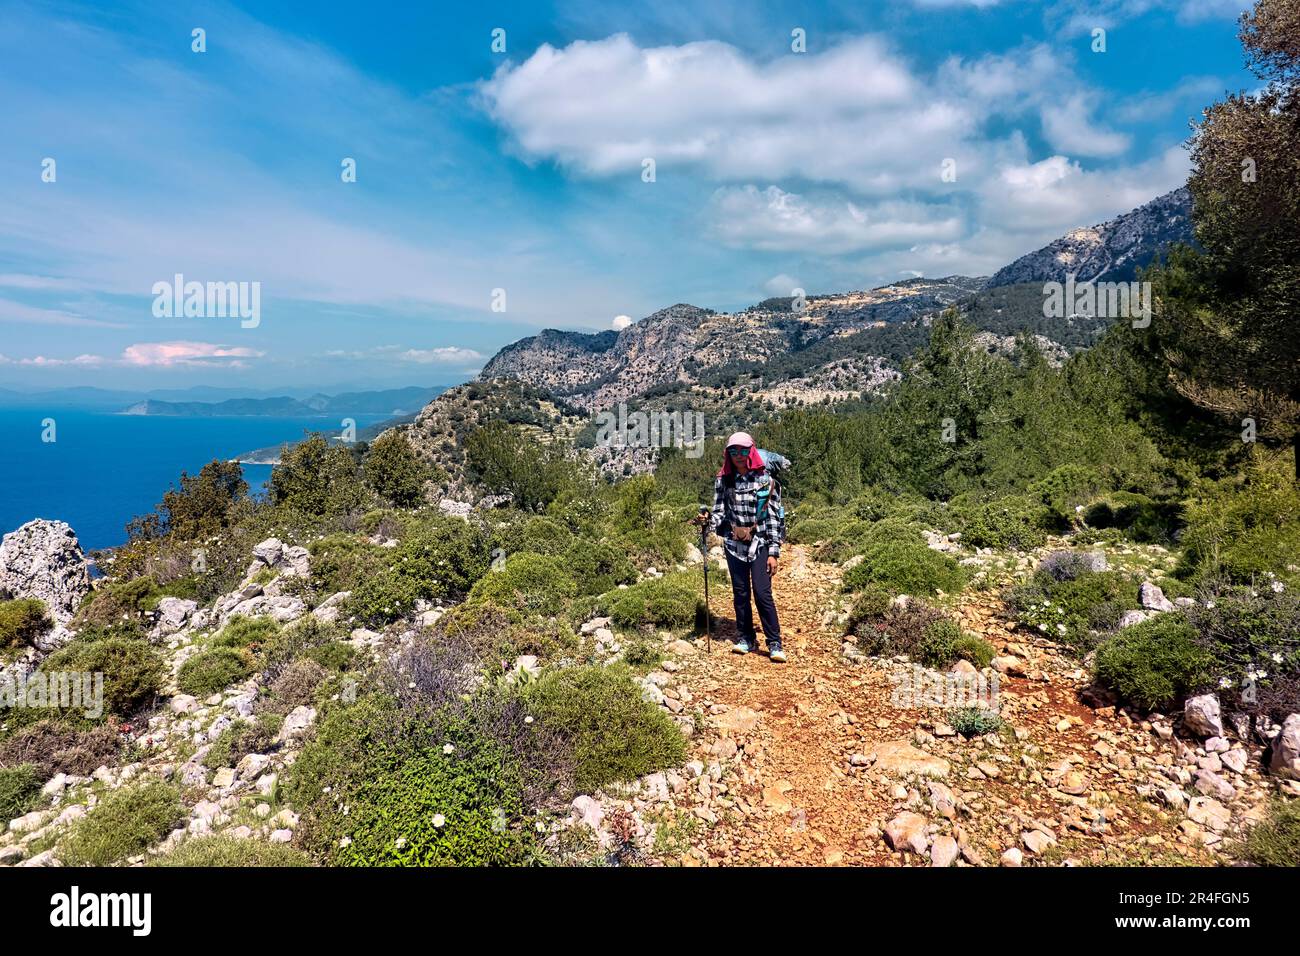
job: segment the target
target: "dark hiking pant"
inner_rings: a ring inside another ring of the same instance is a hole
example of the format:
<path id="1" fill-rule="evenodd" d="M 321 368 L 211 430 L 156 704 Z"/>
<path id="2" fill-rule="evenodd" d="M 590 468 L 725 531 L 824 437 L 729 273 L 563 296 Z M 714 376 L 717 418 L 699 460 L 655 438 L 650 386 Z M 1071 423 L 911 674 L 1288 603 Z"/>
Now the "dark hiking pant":
<path id="1" fill-rule="evenodd" d="M 726 555 L 731 582 L 737 627 L 740 635 L 752 644 L 757 642 L 751 605 L 751 594 L 758 611 L 768 647 L 782 639 L 767 566 L 768 548 L 764 546 L 758 548 L 752 562 L 747 562 L 737 558 L 728 551 Z"/>

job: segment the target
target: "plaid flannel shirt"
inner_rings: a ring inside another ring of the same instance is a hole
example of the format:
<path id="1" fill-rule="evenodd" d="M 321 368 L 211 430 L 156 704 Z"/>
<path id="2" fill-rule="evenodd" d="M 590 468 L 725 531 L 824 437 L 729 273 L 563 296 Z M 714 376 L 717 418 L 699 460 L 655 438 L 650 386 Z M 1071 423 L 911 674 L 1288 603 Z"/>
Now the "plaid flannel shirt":
<path id="1" fill-rule="evenodd" d="M 770 557 L 779 557 L 783 536 L 780 508 L 781 504 L 779 485 L 764 471 L 751 471 L 743 475 L 736 475 L 730 484 L 720 477 L 715 480 L 715 497 L 708 530 L 716 533 L 724 519 L 734 526 L 753 526 L 757 523 L 758 490 L 770 484 L 770 492 L 764 521 L 755 529 L 753 537 L 758 543 L 754 551 L 766 545 Z M 745 562 L 752 561 L 751 542 L 737 540 L 729 535 L 724 541 L 726 552 Z"/>

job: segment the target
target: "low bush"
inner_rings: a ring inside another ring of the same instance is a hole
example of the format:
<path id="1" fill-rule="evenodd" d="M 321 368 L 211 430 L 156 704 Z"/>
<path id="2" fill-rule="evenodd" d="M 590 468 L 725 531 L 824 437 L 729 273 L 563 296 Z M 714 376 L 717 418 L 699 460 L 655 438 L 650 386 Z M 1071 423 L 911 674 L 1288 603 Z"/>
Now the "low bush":
<path id="1" fill-rule="evenodd" d="M 47 780 L 59 772 L 84 776 L 101 766 L 112 763 L 121 747 L 116 730 L 109 726 L 102 725 L 86 729 L 78 729 L 56 720 L 46 719 L 18 729 L 0 742 L 0 766 L 11 767 L 26 764 L 34 765 L 43 779 Z"/>
<path id="2" fill-rule="evenodd" d="M 1022 624 L 1079 651 L 1090 650 L 1100 637 L 1116 628 L 1124 611 L 1138 607 L 1138 585 L 1119 571 L 1084 572 L 1060 581 L 1047 569 L 1040 569 L 1025 583 L 1008 590 L 1004 597 Z"/>
<path id="3" fill-rule="evenodd" d="M 970 706 L 948 712 L 946 719 L 956 732 L 967 738 L 1000 732 L 1005 726 L 1005 722 L 996 712 L 977 706 Z"/>
<path id="4" fill-rule="evenodd" d="M 281 629 L 276 621 L 268 617 L 247 617 L 235 615 L 228 619 L 225 625 L 212 642 L 213 646 L 236 648 L 249 648 L 255 652 L 274 639 Z"/>
<path id="5" fill-rule="evenodd" d="M 978 637 L 963 631 L 958 624 L 950 619 L 943 618 L 927 624 L 924 628 L 921 639 L 913 653 L 915 659 L 926 666 L 938 669 L 946 669 L 960 660 L 967 660 L 978 668 L 986 667 L 994 656 L 994 650 L 989 643 Z"/>
<path id="6" fill-rule="evenodd" d="M 386 565 L 376 573 L 358 582 L 349 601 L 350 609 L 362 620 L 375 625 L 386 624 L 412 612 L 419 601 L 460 598 L 467 594 L 489 568 L 490 555 L 486 537 L 478 526 L 453 518 L 440 518 L 420 527 L 389 552 Z"/>
<path id="7" fill-rule="evenodd" d="M 227 647 L 216 646 L 202 651 L 185 661 L 177 674 L 177 685 L 182 692 L 197 697 L 205 697 L 245 680 L 253 673 L 254 665 L 249 652 Z"/>
<path id="8" fill-rule="evenodd" d="M 1007 496 L 991 501 L 979 503 L 953 500 L 953 516 L 962 534 L 963 544 L 973 547 L 984 547 L 999 550 L 1030 550 L 1043 544 L 1046 539 L 1046 528 L 1051 524 L 1051 511 L 1033 496 Z"/>
<path id="9" fill-rule="evenodd" d="M 110 792 L 84 817 L 76 822 L 60 843 L 56 855 L 64 864 L 74 866 L 108 866 L 145 851 L 185 820 L 185 813 L 176 789 L 159 780 Z"/>
<path id="10" fill-rule="evenodd" d="M 271 844 L 261 840 L 236 838 L 227 836 L 208 836 L 188 839 L 175 849 L 161 856 L 150 859 L 146 865 L 153 867 L 179 867 L 198 868 L 221 867 L 239 868 L 260 867 L 306 867 L 312 865 L 310 857 L 302 851 L 285 845 Z"/>
<path id="11" fill-rule="evenodd" d="M 1267 815 L 1247 831 L 1242 842 L 1234 847 L 1236 853 L 1250 863 L 1259 866 L 1300 868 L 1300 800 L 1275 800 L 1269 807 Z"/>
<path id="12" fill-rule="evenodd" d="M 236 766 L 243 757 L 249 754 L 266 752 L 274 746 L 275 735 L 264 721 L 236 720 L 224 729 L 211 744 L 203 760 L 203 765 L 211 769 Z"/>
<path id="13" fill-rule="evenodd" d="M 903 604 L 890 606 L 882 613 L 868 613 L 870 608 L 863 608 L 853 624 L 851 631 L 861 652 L 873 656 L 890 656 L 906 654 L 916 659 L 928 628 L 935 623 L 946 619 L 944 614 L 918 600 L 911 600 Z"/>
<path id="14" fill-rule="evenodd" d="M 612 591 L 602 598 L 612 623 L 618 628 L 631 629 L 646 627 L 669 628 L 693 627 L 698 615 L 703 614 L 703 603 L 697 592 L 694 580 L 683 573 L 672 573 L 659 578 L 648 578 L 626 588 Z"/>
<path id="15" fill-rule="evenodd" d="M 1214 664 L 1213 656 L 1198 644 L 1196 630 L 1180 615 L 1168 613 L 1126 628 L 1102 643 L 1097 649 L 1093 670 L 1096 681 L 1115 692 L 1121 700 L 1144 710 L 1164 709 L 1174 705 L 1211 680 Z"/>
<path id="16" fill-rule="evenodd" d="M 509 556 L 501 567 L 488 572 L 475 584 L 468 598 L 469 603 L 488 602 L 523 612 L 555 612 L 563 608 L 563 603 L 577 594 L 576 584 L 562 561 L 555 557 L 525 552 Z"/>
<path id="17" fill-rule="evenodd" d="M 23 764 L 10 768 L 0 768 L 0 822 L 6 823 L 35 809 L 41 803 L 41 791 L 44 781 L 39 768 L 32 764 Z"/>
<path id="18" fill-rule="evenodd" d="M 666 768 L 680 765 L 685 759 L 685 742 L 680 731 L 668 716 L 644 698 L 640 688 L 626 668 L 585 666 L 547 672 L 523 689 L 527 706 L 543 724 L 572 742 L 575 758 L 575 784 L 581 792 L 590 793 L 610 783 L 629 780 Z"/>
<path id="19" fill-rule="evenodd" d="M 0 601 L 0 649 L 15 647 L 34 647 L 38 641 L 52 630 L 54 622 L 47 614 L 43 602 L 31 599 L 12 600 Z"/>
<path id="20" fill-rule="evenodd" d="M 896 592 L 928 597 L 939 591 L 950 594 L 960 592 L 968 579 L 968 573 L 949 555 L 932 549 L 922 542 L 905 540 L 901 538 L 888 538 L 872 545 L 863 552 L 863 561 L 845 573 L 843 580 L 845 590 L 860 590 L 873 583 L 879 584 Z"/>
<path id="21" fill-rule="evenodd" d="M 99 640 L 89 641 L 76 640 L 50 655 L 40 668 L 47 673 L 66 672 L 103 673 L 103 709 L 105 715 L 128 717 L 145 708 L 152 705 L 162 686 L 165 669 L 161 656 L 146 642 L 126 637 L 107 637 Z"/>
<path id="22" fill-rule="evenodd" d="M 1197 642 L 1213 659 L 1222 697 L 1233 709 L 1254 715 L 1267 715 L 1279 721 L 1300 708 L 1300 596 L 1286 589 L 1234 587 L 1217 591 L 1204 602 L 1186 608 L 1187 619 L 1197 633 Z"/>

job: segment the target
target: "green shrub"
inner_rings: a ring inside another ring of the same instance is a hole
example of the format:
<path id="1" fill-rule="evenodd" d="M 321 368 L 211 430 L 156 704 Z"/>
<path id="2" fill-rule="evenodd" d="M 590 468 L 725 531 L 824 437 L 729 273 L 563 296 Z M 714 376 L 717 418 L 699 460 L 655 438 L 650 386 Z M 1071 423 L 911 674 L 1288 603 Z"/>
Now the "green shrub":
<path id="1" fill-rule="evenodd" d="M 224 729 L 211 744 L 203 760 L 203 765 L 211 769 L 236 766 L 241 759 L 248 754 L 265 752 L 274 746 L 274 735 L 267 726 L 260 722 L 237 720 Z"/>
<path id="2" fill-rule="evenodd" d="M 370 444 L 363 460 L 363 471 L 366 482 L 383 498 L 400 507 L 413 507 L 422 501 L 424 483 L 431 476 L 429 467 L 420 459 L 403 433 L 391 429 Z"/>
<path id="3" fill-rule="evenodd" d="M 1217 591 L 1210 600 L 1186 608 L 1187 619 L 1197 633 L 1197 641 L 1215 661 L 1215 677 L 1220 680 L 1220 694 L 1234 709 L 1253 714 L 1267 714 L 1279 721 L 1300 709 L 1300 700 L 1293 689 L 1300 680 L 1300 646 L 1296 641 L 1300 631 L 1300 596 L 1286 589 L 1236 587 Z M 1249 699 L 1243 699 L 1243 691 L 1247 686 L 1254 690 Z"/>
<path id="4" fill-rule="evenodd" d="M 37 767 L 32 764 L 21 764 L 14 767 L 0 769 L 0 821 L 6 823 L 35 809 L 41 803 L 41 791 L 44 781 Z"/>
<path id="5" fill-rule="evenodd" d="M 854 621 L 851 631 L 861 652 L 873 656 L 890 656 L 904 654 L 918 660 L 927 630 L 931 625 L 946 619 L 945 615 L 921 601 L 914 599 L 900 605 L 892 605 L 880 615 L 862 614 Z"/>
<path id="6" fill-rule="evenodd" d="M 37 641 L 52 630 L 54 621 L 47 615 L 43 602 L 31 599 L 19 599 L 17 600 L 0 601 L 0 649 L 12 647 L 35 646 Z"/>
<path id="7" fill-rule="evenodd" d="M 247 617 L 236 615 L 229 618 L 225 625 L 213 641 L 213 646 L 236 648 L 248 648 L 257 649 L 273 639 L 280 632 L 280 625 L 274 620 L 268 617 Z"/>
<path id="8" fill-rule="evenodd" d="M 525 814 L 519 765 L 504 746 L 476 731 L 466 719 L 445 716 L 431 723 L 417 712 L 404 710 L 391 698 L 366 697 L 349 706 L 334 708 L 326 716 L 288 773 L 288 795 L 303 811 L 302 840 L 309 849 L 332 865 L 388 866 L 453 865 L 508 865 L 528 862 L 533 852 L 532 830 L 519 823 Z"/>
<path id="9" fill-rule="evenodd" d="M 693 626 L 699 613 L 703 613 L 703 601 L 697 594 L 694 579 L 680 573 L 672 573 L 659 578 L 648 578 L 626 588 L 609 592 L 603 599 L 612 623 L 618 628 L 631 629 L 644 627 L 677 628 Z"/>
<path id="10" fill-rule="evenodd" d="M 666 714 L 646 700 L 627 668 L 584 666 L 546 672 L 523 690 L 528 707 L 544 725 L 571 740 L 575 755 L 575 784 L 581 792 L 591 792 L 613 782 L 630 780 L 658 770 L 680 765 L 685 759 L 685 742 L 679 729 Z"/>
<path id="11" fill-rule="evenodd" d="M 946 719 L 956 732 L 967 738 L 1000 732 L 1006 724 L 997 713 L 977 706 L 957 708 L 948 713 Z"/>
<path id="12" fill-rule="evenodd" d="M 120 717 L 127 717 L 152 704 L 161 688 L 165 669 L 161 656 L 145 642 L 125 637 L 109 637 L 89 642 L 75 641 L 51 655 L 41 667 L 46 673 L 75 672 L 103 673 L 104 713 Z"/>
<path id="13" fill-rule="evenodd" d="M 1051 519 L 1059 526 L 1066 527 L 1076 518 L 1076 508 L 1084 506 L 1106 488 L 1106 482 L 1094 468 L 1076 464 L 1068 464 L 1057 468 L 1043 478 L 1029 485 L 1030 494 L 1036 496 L 1047 508 Z"/>
<path id="14" fill-rule="evenodd" d="M 177 685 L 182 692 L 198 697 L 205 697 L 223 690 L 229 686 L 247 679 L 253 672 L 253 664 L 248 654 L 232 648 L 218 646 L 202 651 L 185 661 L 177 674 Z"/>
<path id="15" fill-rule="evenodd" d="M 275 505 L 316 516 L 347 514 L 362 510 L 370 496 L 361 479 L 361 471 L 352 450 L 342 445 L 331 445 L 323 435 L 316 434 L 282 451 L 280 463 L 273 468 L 270 483 L 270 496 Z"/>
<path id="16" fill-rule="evenodd" d="M 1051 519 L 1050 511 L 1038 500 L 1029 496 L 1008 496 L 984 503 L 959 505 L 954 500 L 954 515 L 962 535 L 963 544 L 973 547 L 984 547 L 999 550 L 1030 550 L 1046 542 L 1046 529 Z"/>
<path id="17" fill-rule="evenodd" d="M 1068 580 L 1058 580 L 1046 569 L 1035 573 L 1029 581 L 1007 591 L 1006 599 L 1022 624 L 1077 650 L 1087 650 L 1096 644 L 1097 636 L 1114 630 L 1125 610 L 1138 607 L 1138 586 L 1132 579 L 1119 572 L 1109 571 L 1097 572 L 1085 571 Z"/>
<path id="18" fill-rule="evenodd" d="M 156 607 L 162 592 L 152 577 L 142 576 L 131 580 L 108 582 L 95 589 L 81 603 L 72 625 L 81 638 L 98 631 L 117 636 L 144 637 L 147 617 Z"/>
<path id="19" fill-rule="evenodd" d="M 272 684 L 291 663 L 305 656 L 326 668 L 343 669 L 357 652 L 347 642 L 350 633 L 338 624 L 323 621 L 313 615 L 308 615 L 279 631 L 263 651 L 265 679 Z"/>
<path id="20" fill-rule="evenodd" d="M 525 552 L 510 555 L 501 567 L 488 572 L 475 584 L 468 597 L 469 603 L 488 602 L 523 612 L 554 611 L 562 607 L 564 601 L 576 595 L 576 584 L 562 561 L 554 557 Z"/>
<path id="21" fill-rule="evenodd" d="M 846 623 L 848 632 L 855 633 L 860 625 L 870 620 L 883 617 L 891 608 L 894 595 L 887 588 L 875 583 L 868 583 L 856 600 Z"/>
<path id="22" fill-rule="evenodd" d="M 350 607 L 357 616 L 370 624 L 384 624 L 398 619 L 412 612 L 418 602 L 462 597 L 488 570 L 490 556 L 486 539 L 478 527 L 454 518 L 441 518 L 415 531 L 396 548 L 391 549 L 388 565 L 372 576 L 358 583 L 351 596 Z"/>
<path id="23" fill-rule="evenodd" d="M 1300 867 L 1300 800 L 1275 800 L 1270 806 L 1267 816 L 1248 830 L 1242 843 L 1234 847 L 1235 851 L 1247 861 L 1257 866 L 1282 867 L 1293 868 Z"/>
<path id="24" fill-rule="evenodd" d="M 598 595 L 611 590 L 621 584 L 630 584 L 636 580 L 637 574 L 636 569 L 623 549 L 608 541 L 584 538 L 573 541 L 563 556 L 564 565 L 577 584 L 579 595 Z"/>
<path id="25" fill-rule="evenodd" d="M 1271 573 L 1293 587 L 1300 585 L 1300 572 L 1289 569 L 1297 564 L 1294 556 L 1300 552 L 1300 490 L 1284 465 L 1260 456 L 1241 478 L 1228 479 L 1208 488 L 1203 496 L 1186 507 L 1187 523 L 1182 540 L 1184 548 L 1177 574 L 1201 580 L 1219 578 L 1244 585 Z"/>
<path id="26" fill-rule="evenodd" d="M 310 857 L 302 851 L 285 845 L 271 844 L 260 840 L 221 836 L 206 836 L 188 839 L 173 850 L 161 856 L 150 859 L 146 865 L 153 867 L 177 867 L 200 868 L 222 867 L 239 868 L 262 867 L 306 867 L 312 865 Z"/>
<path id="27" fill-rule="evenodd" d="M 109 792 L 85 817 L 74 823 L 70 831 L 60 843 L 56 855 L 64 864 L 74 866 L 108 866 L 140 853 L 160 840 L 186 819 L 177 789 L 157 781 Z"/>
<path id="28" fill-rule="evenodd" d="M 891 538 L 872 545 L 863 554 L 864 560 L 844 574 L 843 582 L 845 590 L 860 590 L 873 583 L 879 584 L 896 592 L 928 597 L 937 591 L 959 593 L 968 579 L 968 573 L 949 555 L 930 548 L 923 543 Z"/>
<path id="29" fill-rule="evenodd" d="M 363 538 L 348 534 L 334 534 L 308 544 L 311 557 L 311 581 L 321 595 L 327 596 L 344 591 L 353 591 L 364 582 L 376 576 L 386 567 L 392 551 L 373 544 Z"/>
<path id="30" fill-rule="evenodd" d="M 915 658 L 924 665 L 938 669 L 946 669 L 963 658 L 979 668 L 986 667 L 994 656 L 994 650 L 990 644 L 977 636 L 964 632 L 956 622 L 945 617 L 927 624 L 924 628 L 921 640 L 914 653 Z"/>
<path id="31" fill-rule="evenodd" d="M 1094 677 L 1102 685 L 1116 692 L 1120 699 L 1145 710 L 1163 709 L 1175 704 L 1210 680 L 1214 663 L 1211 655 L 1198 645 L 1195 631 L 1182 615 L 1165 614 L 1121 630 L 1098 647 L 1094 664 Z"/>
<path id="32" fill-rule="evenodd" d="M 634 668 L 649 669 L 656 667 L 663 661 L 664 657 L 662 650 L 645 639 L 638 639 L 629 643 L 624 651 L 623 658 L 626 663 Z"/>

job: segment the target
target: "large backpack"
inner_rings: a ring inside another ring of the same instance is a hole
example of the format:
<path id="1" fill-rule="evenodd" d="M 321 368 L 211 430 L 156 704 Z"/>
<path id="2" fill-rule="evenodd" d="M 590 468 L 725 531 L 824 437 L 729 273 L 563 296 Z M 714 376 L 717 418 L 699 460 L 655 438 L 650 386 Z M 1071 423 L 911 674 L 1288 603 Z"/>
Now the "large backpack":
<path id="1" fill-rule="evenodd" d="M 757 451 L 764 464 L 764 469 L 771 481 L 757 492 L 758 505 L 756 523 L 762 525 L 767 518 L 770 493 L 773 484 L 780 493 L 781 485 L 778 477 L 791 466 L 790 460 L 781 454 L 760 448 Z M 783 538 L 785 531 L 785 514 L 783 505 L 777 504 L 777 515 Z"/>

